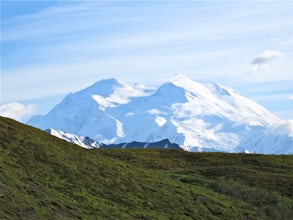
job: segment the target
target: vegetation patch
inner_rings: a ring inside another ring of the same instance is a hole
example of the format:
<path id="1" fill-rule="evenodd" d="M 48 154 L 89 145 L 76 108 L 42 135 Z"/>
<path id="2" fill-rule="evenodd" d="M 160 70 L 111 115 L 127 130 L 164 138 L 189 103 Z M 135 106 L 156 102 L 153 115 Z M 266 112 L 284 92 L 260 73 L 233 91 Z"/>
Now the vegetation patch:
<path id="1" fill-rule="evenodd" d="M 292 219 L 293 213 L 293 155 L 257 155 L 213 153 L 191 153 L 183 151 L 167 149 L 101 149 L 87 150 L 56 138 L 32 127 L 1 117 L 0 122 L 0 219 Z"/>

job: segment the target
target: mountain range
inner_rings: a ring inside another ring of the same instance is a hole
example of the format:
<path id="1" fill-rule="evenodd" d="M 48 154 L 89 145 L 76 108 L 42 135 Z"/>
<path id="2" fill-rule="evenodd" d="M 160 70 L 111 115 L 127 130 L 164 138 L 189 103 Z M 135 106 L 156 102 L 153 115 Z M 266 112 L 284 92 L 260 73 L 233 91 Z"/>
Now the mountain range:
<path id="1" fill-rule="evenodd" d="M 35 116 L 31 118 L 28 124 L 44 130 L 53 128 L 56 136 L 66 139 L 64 134 L 85 137 L 89 137 L 98 144 L 91 147 L 98 147 L 102 143 L 106 145 L 127 143 L 135 141 L 146 143 L 157 142 L 167 138 L 170 143 L 176 143 L 184 150 L 193 152 L 200 151 L 245 152 L 272 154 L 293 154 L 293 120 L 286 121 L 282 120 L 257 103 L 240 95 L 232 89 L 216 83 L 203 84 L 192 80 L 182 74 L 178 74 L 157 88 L 148 88 L 139 84 L 129 85 L 113 78 L 99 81 L 88 87 L 78 92 L 69 94 L 45 116 Z"/>

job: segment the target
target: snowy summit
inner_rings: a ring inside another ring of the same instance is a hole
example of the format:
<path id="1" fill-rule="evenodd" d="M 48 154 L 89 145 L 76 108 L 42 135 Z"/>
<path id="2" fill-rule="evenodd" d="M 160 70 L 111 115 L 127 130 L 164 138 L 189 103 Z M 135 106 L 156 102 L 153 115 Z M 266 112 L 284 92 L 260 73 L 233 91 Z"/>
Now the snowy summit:
<path id="1" fill-rule="evenodd" d="M 285 130 L 284 126 L 292 126 L 292 121 L 284 122 L 260 105 L 238 94 L 231 89 L 216 83 L 204 84 L 194 81 L 182 74 L 178 74 L 153 91 L 143 86 L 131 86 L 114 79 L 102 80 L 83 90 L 68 95 L 45 116 L 35 116 L 30 120 L 29 124 L 42 129 L 53 129 L 81 136 L 87 136 L 100 143 L 111 144 L 123 143 L 135 141 L 144 142 L 155 142 L 164 139 L 168 139 L 172 142 L 179 144 L 182 149 L 189 151 L 213 151 L 236 152 L 277 153 L 293 153 L 293 138 L 292 129 Z M 283 132 L 279 133 L 281 128 Z"/>

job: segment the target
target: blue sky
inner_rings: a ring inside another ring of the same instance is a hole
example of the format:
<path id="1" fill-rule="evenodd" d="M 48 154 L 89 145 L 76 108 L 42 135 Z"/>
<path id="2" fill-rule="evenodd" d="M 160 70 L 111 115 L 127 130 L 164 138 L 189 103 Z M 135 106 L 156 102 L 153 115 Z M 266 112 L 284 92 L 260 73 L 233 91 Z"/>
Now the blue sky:
<path id="1" fill-rule="evenodd" d="M 283 119 L 293 119 L 293 9 L 293 2 L 287 1 L 144 1 L 71 1 L 66 0 L 44 1 L 11 1 L 1 0 L 1 111 L 11 111 L 16 119 L 25 121 L 33 114 L 45 114 L 68 93 L 79 90 L 103 78 L 115 77 L 127 83 L 139 82 L 148 85 L 160 84 L 176 73 L 182 73 L 194 80 L 201 82 L 215 81 L 232 88 L 239 93 L 258 102 Z"/>

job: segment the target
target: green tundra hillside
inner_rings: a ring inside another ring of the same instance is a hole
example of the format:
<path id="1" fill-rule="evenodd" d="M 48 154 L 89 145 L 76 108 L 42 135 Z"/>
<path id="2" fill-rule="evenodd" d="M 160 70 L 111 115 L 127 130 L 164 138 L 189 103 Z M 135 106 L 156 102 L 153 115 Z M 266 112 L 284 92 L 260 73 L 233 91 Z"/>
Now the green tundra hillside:
<path id="1" fill-rule="evenodd" d="M 293 219 L 293 155 L 268 155 L 209 153 L 191 153 L 177 150 L 159 149 L 99 149 L 87 150 L 75 145 L 58 139 L 39 130 L 6 118 L 1 117 L 0 122 L 0 219 L 175 219 L 283 219 Z"/>

